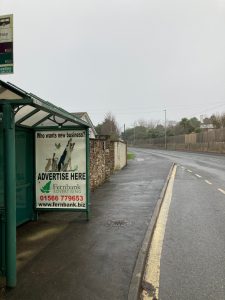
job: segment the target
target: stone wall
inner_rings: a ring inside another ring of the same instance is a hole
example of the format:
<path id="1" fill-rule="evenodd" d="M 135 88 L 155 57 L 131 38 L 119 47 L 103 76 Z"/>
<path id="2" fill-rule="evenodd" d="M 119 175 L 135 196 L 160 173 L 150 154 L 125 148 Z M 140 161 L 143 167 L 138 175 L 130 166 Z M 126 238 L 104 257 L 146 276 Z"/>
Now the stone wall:
<path id="1" fill-rule="evenodd" d="M 106 138 L 100 138 L 98 139 L 90 139 L 90 183 L 91 189 L 92 191 L 106 181 L 114 171 L 114 142 Z"/>

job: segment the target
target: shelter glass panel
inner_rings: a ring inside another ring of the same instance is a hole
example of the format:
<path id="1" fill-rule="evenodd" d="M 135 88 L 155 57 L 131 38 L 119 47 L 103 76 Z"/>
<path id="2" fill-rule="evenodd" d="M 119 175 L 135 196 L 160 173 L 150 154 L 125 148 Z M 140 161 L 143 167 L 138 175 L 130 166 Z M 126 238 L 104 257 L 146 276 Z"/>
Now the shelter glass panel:
<path id="1" fill-rule="evenodd" d="M 22 97 L 15 93 L 14 93 L 11 91 L 1 86 L 0 87 L 0 99 L 9 100 L 22 99 Z"/>
<path id="2" fill-rule="evenodd" d="M 17 122 L 23 118 L 25 116 L 29 114 L 36 109 L 35 108 L 35 107 L 28 105 L 24 105 L 26 106 L 22 106 L 17 112 L 15 116 L 15 122 Z"/>
<path id="3" fill-rule="evenodd" d="M 77 125 L 70 121 L 68 121 L 64 123 L 64 126 L 74 126 L 75 127 L 80 125 Z"/>
<path id="4" fill-rule="evenodd" d="M 54 126 L 58 127 L 58 126 L 55 122 L 50 119 L 48 119 L 38 125 L 36 126 L 39 127 L 43 127 Z"/>
<path id="5" fill-rule="evenodd" d="M 16 202 L 17 216 L 17 225 L 21 224 L 27 221 L 32 220 L 33 216 L 33 211 L 34 191 L 33 187 L 34 181 L 33 182 L 34 168 L 33 162 L 34 158 L 34 145 L 33 132 L 29 130 L 22 130 L 20 129 L 16 131 L 16 198 L 17 204 Z"/>
<path id="6" fill-rule="evenodd" d="M 59 127 L 62 123 L 64 127 L 65 123 L 65 119 L 61 118 L 57 116 L 51 116 L 50 118 L 44 121 L 36 127 L 41 127 L 45 126 L 44 127 L 52 126 Z M 71 124 L 74 126 L 74 123 Z"/>
<path id="7" fill-rule="evenodd" d="M 40 111 L 36 113 L 21 123 L 21 125 L 30 126 L 31 126 L 35 124 L 46 117 L 46 116 L 50 114 L 44 111 Z"/>

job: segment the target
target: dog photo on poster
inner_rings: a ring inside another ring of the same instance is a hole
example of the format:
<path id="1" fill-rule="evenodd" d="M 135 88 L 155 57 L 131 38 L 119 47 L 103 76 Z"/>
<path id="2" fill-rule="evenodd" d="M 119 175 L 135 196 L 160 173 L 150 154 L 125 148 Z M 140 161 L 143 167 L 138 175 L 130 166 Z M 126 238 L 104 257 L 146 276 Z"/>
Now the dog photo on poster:
<path id="1" fill-rule="evenodd" d="M 69 130 L 67 131 L 37 131 L 35 137 L 36 163 L 36 208 L 41 209 L 82 209 L 80 210 L 86 209 L 86 134 L 85 130 Z"/>

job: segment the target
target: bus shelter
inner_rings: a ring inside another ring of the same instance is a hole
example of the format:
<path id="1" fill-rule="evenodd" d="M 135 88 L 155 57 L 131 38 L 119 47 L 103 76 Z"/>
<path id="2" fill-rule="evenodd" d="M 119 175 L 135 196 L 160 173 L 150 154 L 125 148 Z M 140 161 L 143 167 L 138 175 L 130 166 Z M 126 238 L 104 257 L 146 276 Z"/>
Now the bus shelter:
<path id="1" fill-rule="evenodd" d="M 12 84 L 0 81 L 0 241 L 0 276 L 6 278 L 6 286 L 11 287 L 16 287 L 16 227 L 28 221 L 37 219 L 38 212 L 42 210 L 84 211 L 88 220 L 90 199 L 89 184 L 89 125 L 84 121 L 76 117 L 72 114 L 42 99 L 31 93 L 26 92 Z"/>

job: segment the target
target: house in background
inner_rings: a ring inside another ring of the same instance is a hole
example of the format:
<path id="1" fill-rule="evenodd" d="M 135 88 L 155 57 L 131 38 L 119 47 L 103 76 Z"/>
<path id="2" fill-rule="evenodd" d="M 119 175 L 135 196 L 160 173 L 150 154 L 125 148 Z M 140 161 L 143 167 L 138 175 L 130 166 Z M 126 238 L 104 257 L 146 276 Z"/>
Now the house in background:
<path id="1" fill-rule="evenodd" d="M 209 123 L 211 124 L 206 124 L 202 123 L 200 126 L 200 128 L 206 131 L 207 130 L 214 129 L 214 128 L 213 124 Z"/>
<path id="2" fill-rule="evenodd" d="M 76 113 L 71 113 L 71 114 L 80 119 L 88 123 L 90 127 L 89 130 L 89 137 L 92 138 L 96 138 L 97 133 L 91 120 L 87 112 L 74 112 Z"/>

